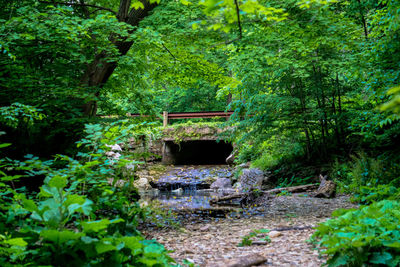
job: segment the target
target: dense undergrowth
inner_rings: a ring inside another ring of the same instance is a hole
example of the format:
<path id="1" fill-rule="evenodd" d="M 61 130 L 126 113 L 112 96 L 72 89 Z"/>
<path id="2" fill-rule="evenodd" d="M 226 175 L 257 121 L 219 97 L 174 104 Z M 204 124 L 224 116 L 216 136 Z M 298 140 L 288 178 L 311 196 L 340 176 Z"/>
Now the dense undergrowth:
<path id="1" fill-rule="evenodd" d="M 160 245 L 143 239 L 136 229 L 137 222 L 146 219 L 146 212 L 137 205 L 137 193 L 130 182 L 119 184 L 149 153 L 125 154 L 116 146 L 130 135 L 143 142 L 160 138 L 162 129 L 142 121 L 153 120 L 162 112 L 229 110 L 235 111 L 224 129 L 230 129 L 226 138 L 234 142 L 237 155 L 236 164 L 251 161 L 252 165 L 270 173 L 270 182 L 280 187 L 314 182 L 320 173 L 337 182 L 339 193 L 352 194 L 352 200 L 366 206 L 342 214 L 319 229 L 316 235 L 329 256 L 331 265 L 398 265 L 398 212 L 400 160 L 399 156 L 400 108 L 400 5 L 398 0 L 340 1 L 321 0 L 187 1 L 57 1 L 21 0 L 0 2 L 0 132 L 1 178 L 0 265 L 63 265 L 69 262 L 78 265 L 167 265 L 171 260 Z M 95 117 L 98 113 L 105 115 L 130 113 L 148 115 L 140 119 L 121 122 Z M 174 125 L 170 133 L 178 142 L 198 134 L 184 133 L 182 125 Z M 218 130 L 211 124 L 212 135 Z"/>
<path id="2" fill-rule="evenodd" d="M 317 242 L 322 249 L 322 253 L 328 255 L 327 265 L 332 266 L 400 266 L 400 231 L 398 223 L 400 216 L 400 201 L 383 200 L 367 206 L 363 206 L 356 210 L 338 210 L 333 213 L 333 218 L 318 226 L 313 238 L 317 238 L 321 241 Z"/>
<path id="3" fill-rule="evenodd" d="M 155 241 L 145 240 L 137 229 L 138 223 L 147 219 L 148 211 L 142 209 L 138 203 L 138 193 L 132 186 L 135 168 L 141 163 L 131 159 L 129 155 L 125 154 L 118 144 L 141 133 L 146 124 L 128 124 L 126 120 L 107 124 L 86 124 L 85 137 L 77 143 L 80 151 L 73 157 L 62 155 L 55 155 L 53 159 L 44 161 L 32 155 L 26 155 L 24 160 L 13 160 L 7 157 L 0 160 L 1 171 L 0 230 L 0 265 L 5 266 L 25 265 L 78 266 L 166 266 L 173 263 L 164 247 Z M 23 185 L 24 180 L 39 176 L 43 177 L 44 181 L 38 192 L 28 190 Z M 21 117 L 9 115 L 6 119 L 11 123 Z M 28 106 L 23 106 L 28 110 L 37 111 Z M 12 144 L 1 144 L 5 147 Z M 42 115 L 35 118 L 41 119 Z"/>

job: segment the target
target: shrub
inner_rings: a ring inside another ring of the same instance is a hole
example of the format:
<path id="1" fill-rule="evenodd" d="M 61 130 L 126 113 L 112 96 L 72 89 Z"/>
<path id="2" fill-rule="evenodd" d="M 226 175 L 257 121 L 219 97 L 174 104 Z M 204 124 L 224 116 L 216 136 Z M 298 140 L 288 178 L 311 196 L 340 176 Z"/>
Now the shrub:
<path id="1" fill-rule="evenodd" d="M 350 162 L 340 163 L 337 160 L 332 167 L 330 175 L 335 178 L 335 181 L 338 185 L 338 190 L 341 192 L 356 194 L 361 196 L 366 194 L 360 191 L 364 189 L 365 192 L 366 187 L 373 188 L 383 184 L 398 185 L 399 179 L 396 180 L 398 174 L 399 168 L 398 164 L 396 163 L 397 159 L 392 156 L 386 155 L 387 156 L 382 155 L 375 158 L 369 156 L 365 153 L 361 152 L 354 156 Z"/>
<path id="2" fill-rule="evenodd" d="M 396 188 L 395 186 L 389 185 L 379 185 L 377 186 L 371 186 L 373 187 L 365 186 L 361 186 L 359 190 L 359 193 L 356 194 L 355 193 L 351 200 L 362 204 L 370 204 L 374 202 L 376 202 L 387 199 L 392 200 L 398 200 L 400 196 L 400 189 Z"/>
<path id="3" fill-rule="evenodd" d="M 121 170 L 128 164 L 139 164 L 131 159 L 123 151 L 113 152 L 117 145 L 133 134 L 130 133 L 142 125 L 130 125 L 123 122 L 117 122 L 109 125 L 87 125 L 86 130 L 87 136 L 78 143 L 81 149 L 76 158 L 58 155 L 52 160 L 43 161 L 32 155 L 27 155 L 24 161 L 0 159 L 0 234 L 0 266 L 27 265 L 42 266 L 169 266 L 173 261 L 163 246 L 152 240 L 145 240 L 136 228 L 138 221 L 146 215 L 138 204 L 136 190 L 130 186 L 131 181 L 126 182 L 123 186 L 117 185 L 117 181 L 122 179 Z M 34 177 L 39 175 L 44 177 L 44 183 L 40 188 L 40 192 L 28 194 L 21 188 L 16 188 L 16 182 L 23 177 Z"/>
<path id="4" fill-rule="evenodd" d="M 166 266 L 172 261 L 164 247 L 154 241 L 145 240 L 138 234 L 123 235 L 115 225 L 128 223 L 124 219 L 118 218 L 111 220 L 104 218 L 96 220 L 93 213 L 93 202 L 85 197 L 74 193 L 72 189 L 74 185 L 68 186 L 68 178 L 61 176 L 54 176 L 41 187 L 38 200 L 27 199 L 25 194 L 14 194 L 14 203 L 9 210 L 7 219 L 13 219 L 19 229 L 12 228 L 7 231 L 5 236 L 0 236 L 0 261 L 3 265 L 35 263 L 37 265 L 68 266 L 106 265 L 111 266 L 121 265 L 142 266 Z"/>
<path id="5" fill-rule="evenodd" d="M 341 210 L 335 211 L 333 215 L 335 218 L 329 220 L 319 225 L 316 232 L 314 233 L 313 238 L 320 238 L 319 245 L 322 249 L 322 253 L 328 255 L 327 265 L 332 266 L 399 266 L 400 262 L 400 227 L 399 223 L 400 217 L 400 204 L 398 201 L 384 200 L 355 210 Z"/>

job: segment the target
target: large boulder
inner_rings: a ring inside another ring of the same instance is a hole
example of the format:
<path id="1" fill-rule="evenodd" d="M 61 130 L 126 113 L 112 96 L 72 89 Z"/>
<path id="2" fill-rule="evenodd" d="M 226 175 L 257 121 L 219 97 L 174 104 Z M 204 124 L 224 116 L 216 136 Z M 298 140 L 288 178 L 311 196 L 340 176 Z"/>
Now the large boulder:
<path id="1" fill-rule="evenodd" d="M 218 178 L 215 182 L 211 184 L 210 188 L 213 189 L 228 189 L 232 188 L 231 184 L 231 180 L 228 178 Z"/>
<path id="2" fill-rule="evenodd" d="M 244 192 L 248 192 L 254 190 L 261 190 L 262 185 L 264 178 L 264 174 L 260 169 L 256 168 L 251 168 L 249 169 L 245 169 L 242 171 L 242 175 L 239 177 L 240 191 Z"/>
<path id="3" fill-rule="evenodd" d="M 134 185 L 139 191 L 143 191 L 152 189 L 152 188 L 147 178 L 141 178 L 133 182 Z"/>

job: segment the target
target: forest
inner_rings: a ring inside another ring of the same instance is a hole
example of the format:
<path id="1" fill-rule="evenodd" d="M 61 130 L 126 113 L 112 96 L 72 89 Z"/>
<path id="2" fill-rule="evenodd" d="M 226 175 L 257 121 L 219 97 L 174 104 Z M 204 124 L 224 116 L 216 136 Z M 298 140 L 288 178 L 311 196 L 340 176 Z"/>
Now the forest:
<path id="1" fill-rule="evenodd" d="M 400 266 L 400 7 L 399 0 L 45 0 L 4 0 L 0 5 L 0 266 L 342 266 Z M 206 112 L 231 112 L 228 117 L 180 119 L 163 122 L 163 114 Z M 228 164 L 208 162 L 225 149 Z M 165 164 L 166 152 L 177 158 Z M 226 198 L 230 204 L 212 205 Z M 329 185 L 329 194 L 319 192 Z"/>

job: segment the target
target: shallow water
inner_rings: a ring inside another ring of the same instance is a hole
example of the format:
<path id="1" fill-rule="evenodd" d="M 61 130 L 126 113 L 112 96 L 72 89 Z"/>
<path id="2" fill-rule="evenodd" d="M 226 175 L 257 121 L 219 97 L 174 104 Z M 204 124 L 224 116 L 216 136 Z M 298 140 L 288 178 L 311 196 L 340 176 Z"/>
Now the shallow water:
<path id="1" fill-rule="evenodd" d="M 142 199 L 145 201 L 152 201 L 156 200 L 163 206 L 173 209 L 203 209 L 212 208 L 208 201 L 213 197 L 219 196 L 217 192 L 205 192 L 202 190 L 185 190 L 182 194 L 178 194 L 167 191 L 162 191 L 155 195 L 142 195 Z"/>
<path id="2" fill-rule="evenodd" d="M 175 210 L 201 210 L 214 208 L 216 206 L 211 206 L 209 202 L 210 199 L 219 195 L 216 191 L 208 190 L 213 181 L 219 178 L 231 178 L 233 175 L 233 170 L 227 165 L 187 165 L 183 166 L 171 166 L 153 182 L 152 186 L 157 189 L 150 192 L 142 193 L 142 201 L 158 201 L 158 203 L 167 208 Z"/>
<path id="3" fill-rule="evenodd" d="M 225 178 L 229 178 L 233 176 L 233 172 L 231 168 L 227 165 L 184 165 L 180 166 L 174 166 L 170 168 L 163 174 L 153 183 L 153 187 L 157 188 L 163 191 L 170 191 L 175 190 L 181 188 L 187 191 L 191 192 L 195 191 L 199 189 L 205 189 L 209 188 L 212 182 L 218 178 L 224 177 Z"/>

